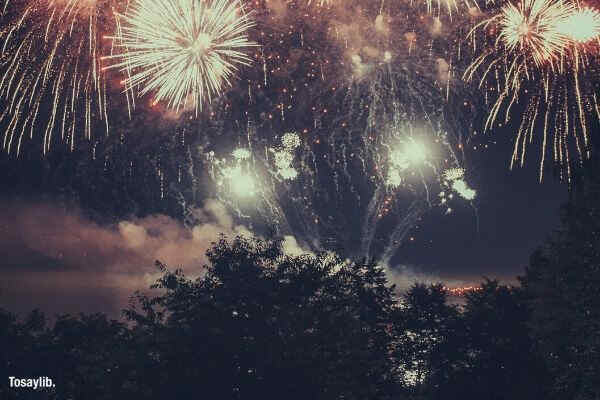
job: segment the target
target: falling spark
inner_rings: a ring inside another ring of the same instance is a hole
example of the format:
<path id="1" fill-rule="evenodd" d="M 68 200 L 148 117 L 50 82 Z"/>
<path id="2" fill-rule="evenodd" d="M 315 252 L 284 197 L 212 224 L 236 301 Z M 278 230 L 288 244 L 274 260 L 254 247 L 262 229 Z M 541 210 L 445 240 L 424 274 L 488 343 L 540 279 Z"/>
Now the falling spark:
<path id="1" fill-rule="evenodd" d="M 110 25 L 105 18 L 112 8 L 109 2 L 98 0 L 76 0 L 13 2 L 6 0 L 3 24 L 0 28 L 0 96 L 6 108 L 0 119 L 8 123 L 4 133 L 3 147 L 8 153 L 15 151 L 19 155 L 24 138 L 32 139 L 36 131 L 42 129 L 43 135 L 42 152 L 46 155 L 54 141 L 54 133 L 59 130 L 61 139 L 74 151 L 77 132 L 83 132 L 83 136 L 90 140 L 95 120 L 104 120 L 106 134 L 109 130 L 106 88 L 107 83 L 104 75 L 101 71 L 102 29 Z"/>

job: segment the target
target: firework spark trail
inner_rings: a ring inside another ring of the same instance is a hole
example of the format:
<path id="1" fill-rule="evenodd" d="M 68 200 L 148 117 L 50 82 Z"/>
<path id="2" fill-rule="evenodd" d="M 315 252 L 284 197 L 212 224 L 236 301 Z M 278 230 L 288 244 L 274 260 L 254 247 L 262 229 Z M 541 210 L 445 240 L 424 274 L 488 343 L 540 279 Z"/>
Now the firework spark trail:
<path id="1" fill-rule="evenodd" d="M 362 229 L 361 239 L 360 254 L 362 254 L 368 259 L 371 255 L 371 247 L 376 233 L 377 221 L 379 217 L 378 215 L 384 196 L 384 188 L 381 186 L 377 186 L 370 200 L 363 220 L 361 225 Z"/>
<path id="2" fill-rule="evenodd" d="M 109 25 L 110 2 L 101 0 L 50 0 L 41 2 L 4 0 L 0 37 L 3 41 L 0 56 L 0 97 L 7 109 L 0 119 L 8 123 L 4 136 L 3 147 L 8 153 L 15 151 L 19 155 L 26 133 L 32 139 L 37 126 L 44 126 L 42 149 L 43 154 L 48 152 L 54 139 L 53 135 L 58 129 L 62 140 L 67 140 L 70 148 L 74 150 L 76 131 L 83 130 L 85 139 L 91 139 L 95 120 L 104 121 L 105 130 L 108 135 L 108 105 L 106 77 L 101 72 L 102 30 Z"/>
<path id="3" fill-rule="evenodd" d="M 177 110 L 192 107 L 197 114 L 204 104 L 221 94 L 226 86 L 230 86 L 239 65 L 250 65 L 252 60 L 244 51 L 257 45 L 248 39 L 247 31 L 255 24 L 237 0 L 135 0 L 125 14 L 120 15 L 121 27 L 114 38 L 121 52 L 105 58 L 115 61 L 109 68 L 117 68 L 127 73 L 125 84 L 130 91 L 140 87 L 140 95 L 154 92 L 154 103 L 166 101 L 168 106 Z"/>
<path id="4" fill-rule="evenodd" d="M 397 223 L 395 228 L 389 236 L 388 242 L 384 249 L 381 259 L 382 263 L 385 265 L 389 264 L 391 258 L 395 255 L 402 244 L 407 234 L 414 228 L 415 224 L 427 208 L 427 203 L 421 198 L 416 198 L 409 207 L 402 219 Z"/>

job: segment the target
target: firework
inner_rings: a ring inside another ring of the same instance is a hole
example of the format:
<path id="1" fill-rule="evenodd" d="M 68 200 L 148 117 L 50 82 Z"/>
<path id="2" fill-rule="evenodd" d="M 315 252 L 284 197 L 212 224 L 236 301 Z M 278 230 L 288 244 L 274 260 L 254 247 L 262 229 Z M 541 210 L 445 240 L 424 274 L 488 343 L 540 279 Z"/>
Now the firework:
<path id="1" fill-rule="evenodd" d="M 229 155 L 226 160 L 211 160 L 208 170 L 215 185 L 216 197 L 239 215 L 243 213 L 254 226 L 273 226 L 282 235 L 291 235 L 312 251 L 333 249 L 349 257 L 376 257 L 384 262 L 389 261 L 427 210 L 439 205 L 438 190 L 447 190 L 449 199 L 463 200 L 452 189 L 443 186 L 440 171 L 461 164 L 451 152 L 456 139 L 443 136 L 460 130 L 445 122 L 445 104 L 452 67 L 450 62 L 439 68 L 437 50 L 424 43 L 430 30 L 428 26 L 414 32 L 410 17 L 406 26 L 387 24 L 400 16 L 381 17 L 381 2 L 361 2 L 367 9 L 355 10 L 356 2 L 349 2 L 333 23 L 318 13 L 320 3 L 313 0 L 314 8 L 296 7 L 303 14 L 295 15 L 296 3 L 286 2 L 288 12 L 275 14 L 254 1 L 262 47 L 253 56 L 261 62 L 246 71 L 248 89 L 228 97 L 227 107 L 222 113 L 214 107 L 217 132 L 213 135 L 203 128 L 201 136 L 214 137 L 214 151 L 230 146 L 242 146 L 252 154 L 248 159 L 240 160 Z M 245 200 L 229 183 L 239 180 L 247 193 L 254 182 L 254 198 Z M 383 11 L 392 13 L 398 7 L 411 11 L 410 7 L 394 3 Z M 438 82 L 445 83 L 442 91 Z"/>
<path id="2" fill-rule="evenodd" d="M 388 174 L 386 184 L 391 187 L 397 187 L 403 182 L 402 173 L 412 167 L 416 167 L 424 163 L 427 158 L 427 150 L 423 144 L 411 137 L 406 141 L 402 147 L 391 152 L 389 158 Z"/>
<path id="3" fill-rule="evenodd" d="M 107 81 L 101 72 L 102 28 L 109 26 L 108 15 L 112 7 L 108 0 L 18 1 L 4 0 L 3 8 L 5 12 L 0 30 L 2 46 L 0 50 L 0 96 L 5 110 L 0 118 L 8 124 L 4 134 L 3 147 L 8 152 L 15 151 L 19 154 L 24 138 L 32 139 L 38 127 L 44 129 L 42 150 L 45 154 L 53 144 L 55 130 L 60 132 L 60 138 L 66 140 L 72 151 L 75 145 L 76 132 L 82 131 L 86 139 L 91 139 L 95 120 L 103 120 L 108 134 Z"/>
<path id="4" fill-rule="evenodd" d="M 472 200 L 474 199 L 476 195 L 476 191 L 468 187 L 467 183 L 465 181 L 461 180 L 455 180 L 452 184 L 452 189 L 456 192 L 462 197 L 467 200 Z"/>
<path id="5" fill-rule="evenodd" d="M 259 188 L 255 177 L 252 173 L 251 160 L 251 152 L 245 148 L 237 148 L 231 154 L 234 160 L 232 163 L 226 159 L 214 159 L 211 155 L 213 169 L 217 170 L 212 172 L 217 185 L 221 189 L 234 196 L 235 199 L 241 199 L 255 196 L 258 192 Z"/>
<path id="6" fill-rule="evenodd" d="M 464 199 L 469 201 L 473 200 L 476 196 L 476 191 L 469 187 L 464 178 L 465 172 L 463 168 L 449 168 L 443 172 L 444 185 L 450 190 L 454 191 Z M 441 203 L 445 203 L 451 196 L 446 196 L 446 192 L 440 192 Z"/>
<path id="7" fill-rule="evenodd" d="M 405 144 L 402 149 L 393 151 L 390 156 L 390 161 L 392 165 L 402 170 L 408 169 L 410 166 L 414 166 L 424 162 L 427 158 L 427 151 L 424 145 L 411 137 Z"/>
<path id="8" fill-rule="evenodd" d="M 426 0 L 427 11 L 430 13 L 437 12 L 435 13 L 440 14 L 444 10 L 450 17 L 454 12 L 458 12 L 459 6 L 456 0 Z M 469 4 L 466 0 L 465 3 L 468 7 Z"/>
<path id="9" fill-rule="evenodd" d="M 486 45 L 465 71 L 463 77 L 468 83 L 480 78 L 480 87 L 486 91 L 486 97 L 494 98 L 485 126 L 488 131 L 495 123 L 508 124 L 515 104 L 524 104 L 524 110 L 521 114 L 521 121 L 515 137 L 515 143 L 510 168 L 519 160 L 524 165 L 527 144 L 533 142 L 536 125 L 542 125 L 541 153 L 539 177 L 542 181 L 547 148 L 552 148 L 554 162 L 561 166 L 561 174 L 570 179 L 573 160 L 571 149 L 575 147 L 580 160 L 589 155 L 589 120 L 592 116 L 585 109 L 597 109 L 594 78 L 583 68 L 593 59 L 575 44 L 576 37 L 583 38 L 587 35 L 573 30 L 573 22 L 580 14 L 573 5 L 562 0 L 522 0 L 516 4 L 510 3 L 502 7 L 499 14 L 485 20 L 474 28 L 468 36 L 475 44 L 482 43 Z M 589 34 L 590 26 L 585 29 Z"/>
<path id="10" fill-rule="evenodd" d="M 115 37 L 120 52 L 106 58 L 115 61 L 109 68 L 117 68 L 126 73 L 125 85 L 127 89 L 133 90 L 139 87 L 142 96 L 150 92 L 154 93 L 154 102 L 166 101 L 169 107 L 176 109 L 193 108 L 197 113 L 205 102 L 221 94 L 226 86 L 230 86 L 239 65 L 250 65 L 252 59 L 242 51 L 256 45 L 248 39 L 247 32 L 254 24 L 237 0 L 134 0 L 126 13 L 120 16 L 122 26 Z"/>
<path id="11" fill-rule="evenodd" d="M 269 149 L 273 154 L 277 174 L 285 180 L 293 180 L 298 176 L 298 172 L 292 165 L 295 150 L 300 146 L 300 139 L 296 133 L 289 132 L 284 134 L 281 141 L 282 145 L 279 147 Z"/>
<path id="12" fill-rule="evenodd" d="M 465 173 L 463 168 L 449 168 L 443 172 L 443 176 L 444 180 L 449 181 L 453 181 L 458 180 L 463 178 Z"/>
<path id="13" fill-rule="evenodd" d="M 248 173 L 243 171 L 240 166 L 235 166 L 237 167 L 225 168 L 223 172 L 224 179 L 228 181 L 228 185 L 231 192 L 238 197 L 253 197 L 256 193 L 256 183 L 253 177 Z"/>
<path id="14" fill-rule="evenodd" d="M 499 20 L 500 32 L 498 40 L 502 42 L 508 52 L 527 53 L 537 66 L 557 60 L 568 44 L 567 38 L 561 31 L 560 27 L 566 23 L 572 15 L 573 9 L 572 5 L 561 0 L 521 0 L 517 4 L 509 3 L 502 7 L 500 15 L 493 18 Z"/>
<path id="15" fill-rule="evenodd" d="M 559 26 L 560 33 L 566 37 L 578 43 L 586 43 L 600 36 L 600 11 L 587 7 L 579 8 L 572 12 Z"/>
<path id="16" fill-rule="evenodd" d="M 234 150 L 232 154 L 235 159 L 239 161 L 246 160 L 250 159 L 251 155 L 250 151 L 248 149 L 244 148 L 239 148 L 235 150 Z"/>

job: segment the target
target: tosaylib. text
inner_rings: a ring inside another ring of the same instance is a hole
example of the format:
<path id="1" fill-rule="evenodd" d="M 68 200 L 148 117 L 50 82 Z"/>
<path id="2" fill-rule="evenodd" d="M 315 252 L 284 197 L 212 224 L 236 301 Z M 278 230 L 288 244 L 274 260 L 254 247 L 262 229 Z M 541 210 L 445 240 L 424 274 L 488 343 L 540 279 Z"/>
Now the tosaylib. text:
<path id="1" fill-rule="evenodd" d="M 39 389 L 50 388 L 56 387 L 55 386 L 52 379 L 46 376 L 42 376 L 35 378 L 18 378 L 10 375 L 9 380 L 9 384 L 11 388 L 30 388 L 35 390 Z"/>

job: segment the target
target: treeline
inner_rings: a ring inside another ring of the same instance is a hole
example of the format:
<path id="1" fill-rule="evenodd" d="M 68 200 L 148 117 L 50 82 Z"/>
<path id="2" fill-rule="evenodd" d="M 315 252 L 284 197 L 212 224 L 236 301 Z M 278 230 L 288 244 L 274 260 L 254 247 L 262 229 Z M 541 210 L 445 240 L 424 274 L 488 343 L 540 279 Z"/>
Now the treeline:
<path id="1" fill-rule="evenodd" d="M 600 189 L 589 187 L 564 209 L 562 227 L 533 255 L 519 287 L 507 287 L 495 281 L 482 282 L 480 290 L 468 293 L 462 306 L 450 304 L 443 285 L 415 285 L 400 296 L 389 284 L 384 270 L 369 262 L 349 263 L 332 254 L 285 256 L 279 241 L 238 238 L 229 243 L 223 237 L 208 252 L 209 263 L 204 276 L 194 281 L 159 264 L 164 273 L 151 296 L 137 294 L 124 314 L 124 321 L 112 321 L 102 314 L 59 317 L 52 326 L 37 310 L 20 320 L 8 312 L 0 312 L 0 398 L 5 399 L 303 399 L 478 399 L 547 399 L 600 400 Z M 8 388 L 8 376 L 23 377 L 50 376 L 57 387 L 38 391 Z"/>

